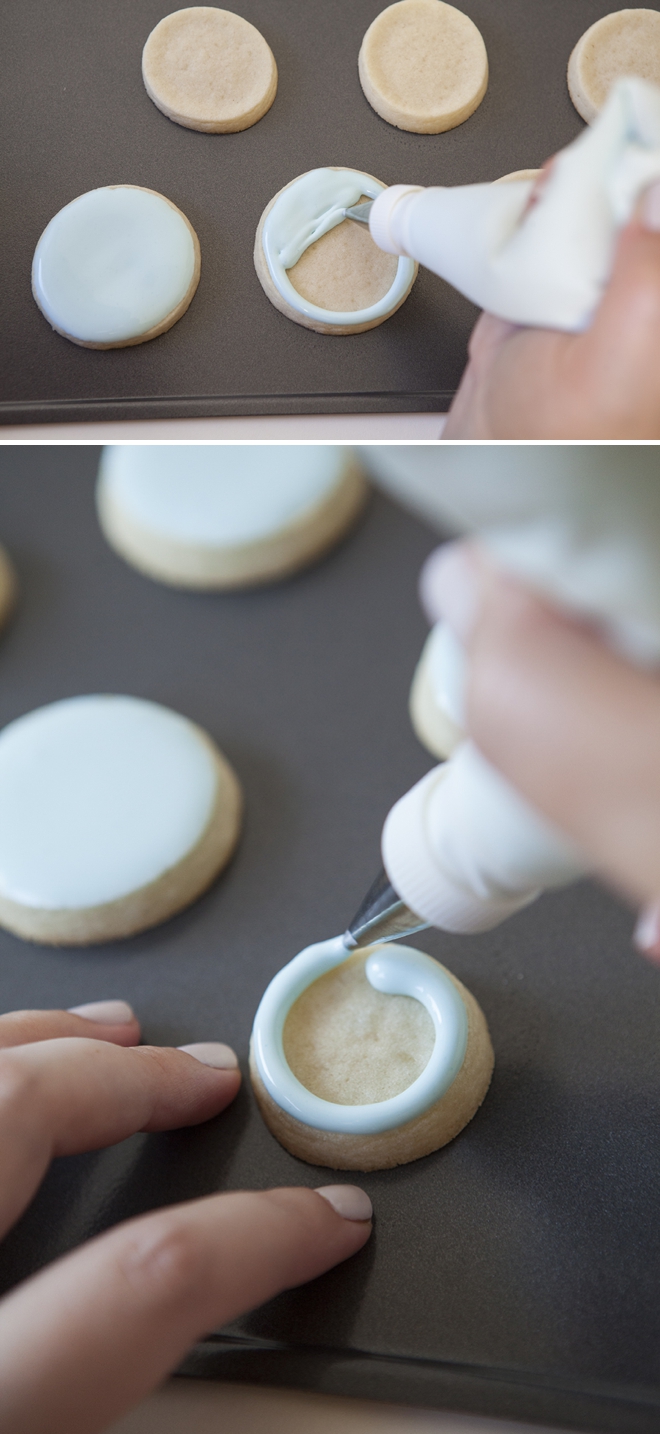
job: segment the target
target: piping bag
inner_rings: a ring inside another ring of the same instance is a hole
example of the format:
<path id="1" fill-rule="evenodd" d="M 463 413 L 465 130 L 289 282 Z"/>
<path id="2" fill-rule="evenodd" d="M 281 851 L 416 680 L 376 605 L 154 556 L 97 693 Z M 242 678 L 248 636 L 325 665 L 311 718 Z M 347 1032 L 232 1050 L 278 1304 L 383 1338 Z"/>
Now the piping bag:
<path id="1" fill-rule="evenodd" d="M 370 205 L 368 215 L 346 211 L 347 217 L 368 220 L 372 238 L 383 251 L 412 258 L 447 281 L 479 307 L 517 324 L 576 331 L 588 327 L 609 278 L 618 231 L 628 222 L 643 191 L 660 176 L 660 88 L 636 77 L 617 81 L 595 123 L 556 156 L 544 180 L 421 189 L 410 185 L 391 185 Z"/>
<path id="2" fill-rule="evenodd" d="M 642 669 L 660 671 L 660 449 L 649 447 L 567 447 L 369 448 L 365 454 L 378 482 L 396 494 L 412 496 L 415 506 L 446 529 L 475 535 L 495 563 L 568 612 L 597 625 L 602 640 Z M 458 724 L 458 742 L 445 762 L 430 771 L 394 805 L 385 820 L 381 845 L 384 867 L 343 938 L 348 950 L 402 937 L 431 925 L 455 933 L 488 931 L 535 900 L 544 890 L 556 889 L 588 873 L 590 862 L 574 843 L 542 815 L 488 762 L 473 742 L 462 733 L 466 660 L 457 637 L 443 623 L 444 635 L 435 701 Z"/>

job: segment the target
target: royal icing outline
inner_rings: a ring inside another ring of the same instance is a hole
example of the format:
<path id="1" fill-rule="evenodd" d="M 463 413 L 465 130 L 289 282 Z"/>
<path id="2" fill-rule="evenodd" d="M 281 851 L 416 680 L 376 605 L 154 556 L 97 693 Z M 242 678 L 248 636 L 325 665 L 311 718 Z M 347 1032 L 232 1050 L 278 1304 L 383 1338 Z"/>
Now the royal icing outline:
<path id="1" fill-rule="evenodd" d="M 253 1056 L 262 1082 L 277 1105 L 301 1123 L 334 1133 L 364 1135 L 378 1134 L 400 1127 L 423 1113 L 446 1093 L 458 1075 L 466 1055 L 468 1032 L 467 1011 L 458 989 L 443 968 L 429 956 L 410 947 L 382 945 L 371 947 L 364 969 L 372 987 L 386 994 L 411 996 L 425 1006 L 434 1024 L 435 1042 L 429 1061 L 417 1079 L 403 1091 L 383 1101 L 355 1106 L 331 1102 L 314 1095 L 296 1078 L 286 1059 L 283 1046 L 284 1023 L 297 998 L 316 980 L 338 966 L 351 955 L 341 936 L 307 947 L 273 978 L 258 1007 L 253 1026 Z"/>
<path id="2" fill-rule="evenodd" d="M 261 243 L 271 279 L 281 297 L 293 308 L 307 318 L 330 326 L 347 327 L 367 324 L 388 314 L 406 297 L 415 274 L 415 261 L 400 256 L 393 284 L 376 303 L 364 309 L 344 312 L 327 310 L 303 298 L 288 279 L 287 272 L 314 242 L 344 221 L 344 210 L 358 203 L 363 194 L 375 199 L 387 186 L 358 170 L 318 168 L 300 176 L 279 193 L 263 223 Z"/>

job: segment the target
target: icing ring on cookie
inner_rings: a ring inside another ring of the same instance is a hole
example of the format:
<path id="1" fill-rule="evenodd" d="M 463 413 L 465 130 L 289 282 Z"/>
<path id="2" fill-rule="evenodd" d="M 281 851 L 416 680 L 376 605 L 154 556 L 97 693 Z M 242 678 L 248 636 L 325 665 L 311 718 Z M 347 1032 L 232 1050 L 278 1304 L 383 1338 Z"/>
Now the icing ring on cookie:
<path id="1" fill-rule="evenodd" d="M 174 324 L 187 308 L 196 290 L 200 271 L 199 240 L 185 215 L 166 197 L 152 190 L 128 185 L 100 188 L 87 192 L 63 207 L 50 221 L 37 243 L 32 264 L 32 288 L 35 301 L 55 331 L 83 346 L 106 348 L 129 346 L 156 336 Z"/>
<path id="2" fill-rule="evenodd" d="M 374 946 L 366 962 L 366 976 L 372 986 L 384 994 L 409 996 L 423 1003 L 433 1022 L 436 1038 L 429 1061 L 417 1079 L 401 1093 L 382 1101 L 355 1106 L 327 1101 L 307 1090 L 293 1073 L 284 1055 L 283 1038 L 284 1024 L 291 1007 L 307 987 L 350 956 L 341 936 L 307 947 L 273 978 L 256 1012 L 253 1030 L 253 1050 L 257 1070 L 272 1099 L 299 1122 L 322 1130 L 348 1134 L 368 1135 L 395 1129 L 419 1116 L 446 1093 L 461 1069 L 467 1048 L 468 1022 L 465 1005 L 454 983 L 440 965 L 427 955 L 407 946 Z"/>
<path id="3" fill-rule="evenodd" d="M 318 168 L 300 176 L 280 192 L 264 220 L 261 241 L 270 277 L 281 298 L 308 320 L 345 328 L 369 325 L 386 316 L 403 302 L 415 277 L 416 266 L 413 260 L 403 256 L 399 258 L 393 284 L 378 301 L 366 308 L 342 312 L 325 309 L 305 299 L 294 287 L 287 274 L 311 245 L 344 221 L 344 210 L 358 203 L 364 194 L 373 200 L 387 187 L 371 176 L 351 169 Z"/>

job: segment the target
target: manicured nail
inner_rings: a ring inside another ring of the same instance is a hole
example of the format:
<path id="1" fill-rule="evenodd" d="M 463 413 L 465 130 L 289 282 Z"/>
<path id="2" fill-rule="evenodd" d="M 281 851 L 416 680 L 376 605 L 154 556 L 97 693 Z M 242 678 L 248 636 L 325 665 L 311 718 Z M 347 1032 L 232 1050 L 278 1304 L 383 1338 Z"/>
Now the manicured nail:
<path id="1" fill-rule="evenodd" d="M 69 1008 L 69 1012 L 80 1016 L 90 1021 L 102 1024 L 113 1025 L 121 1025 L 129 1023 L 135 1019 L 134 1013 L 130 1005 L 122 1000 L 106 1000 L 108 1001 L 93 1002 Z"/>
<path id="2" fill-rule="evenodd" d="M 656 181 L 646 191 L 643 197 L 641 209 L 641 221 L 644 227 L 653 232 L 660 232 L 660 181 Z"/>
<path id="3" fill-rule="evenodd" d="M 346 1184 L 338 1184 L 324 1187 L 317 1187 L 316 1192 L 323 1197 L 342 1218 L 353 1221 L 365 1221 L 371 1219 L 373 1211 L 371 1201 L 365 1191 L 359 1187 Z"/>
<path id="4" fill-rule="evenodd" d="M 177 1049 L 189 1054 L 206 1066 L 222 1070 L 236 1069 L 238 1065 L 238 1059 L 232 1048 L 225 1044 L 217 1042 L 202 1042 L 182 1046 Z"/>
<path id="5" fill-rule="evenodd" d="M 460 641 L 468 641 L 479 614 L 481 593 L 475 561 L 462 543 L 451 543 L 433 553 L 424 566 L 420 578 L 420 595 L 425 611 L 433 622 L 443 617 Z"/>
<path id="6" fill-rule="evenodd" d="M 660 962 L 660 902 L 653 902 L 641 909 L 633 934 L 633 940 L 636 947 L 646 956 Z"/>

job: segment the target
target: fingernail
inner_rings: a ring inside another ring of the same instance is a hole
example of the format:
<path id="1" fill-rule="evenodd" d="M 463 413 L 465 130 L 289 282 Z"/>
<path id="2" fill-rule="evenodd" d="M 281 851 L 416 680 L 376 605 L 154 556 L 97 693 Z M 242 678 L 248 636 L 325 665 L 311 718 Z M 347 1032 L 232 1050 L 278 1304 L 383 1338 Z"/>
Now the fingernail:
<path id="1" fill-rule="evenodd" d="M 90 1021 L 102 1024 L 113 1025 L 127 1024 L 135 1019 L 134 1013 L 130 1005 L 122 1000 L 106 1000 L 108 1001 L 93 1002 L 69 1008 L 69 1013 L 76 1014 Z"/>
<path id="2" fill-rule="evenodd" d="M 641 211 L 641 221 L 644 227 L 653 232 L 660 232 L 660 180 L 648 187 L 643 197 Z"/>
<path id="3" fill-rule="evenodd" d="M 452 543 L 432 554 L 425 564 L 420 577 L 420 598 L 427 614 L 432 621 L 444 618 L 454 633 L 463 641 L 468 640 L 477 621 L 481 600 L 481 591 L 475 561 L 462 543 Z"/>
<path id="4" fill-rule="evenodd" d="M 202 1042 L 182 1046 L 177 1049 L 189 1054 L 205 1065 L 217 1069 L 225 1070 L 236 1069 L 238 1065 L 238 1059 L 232 1048 L 225 1044 L 217 1042 Z"/>
<path id="5" fill-rule="evenodd" d="M 653 902 L 641 909 L 633 934 L 634 945 L 646 956 L 660 961 L 660 902 Z"/>
<path id="6" fill-rule="evenodd" d="M 317 1187 L 316 1192 L 329 1203 L 332 1207 L 342 1218 L 353 1221 L 365 1221 L 371 1219 L 373 1212 L 371 1200 L 362 1188 L 346 1184 L 338 1184 L 324 1187 Z"/>

